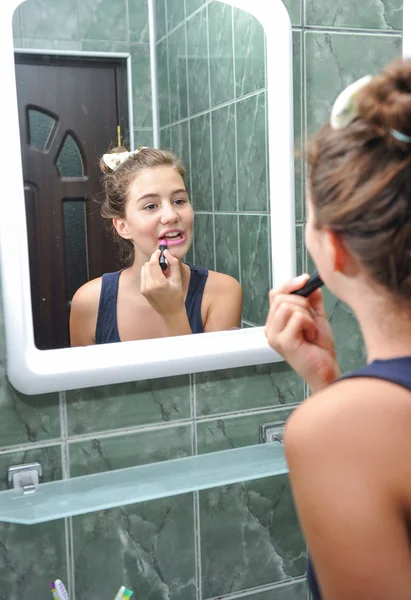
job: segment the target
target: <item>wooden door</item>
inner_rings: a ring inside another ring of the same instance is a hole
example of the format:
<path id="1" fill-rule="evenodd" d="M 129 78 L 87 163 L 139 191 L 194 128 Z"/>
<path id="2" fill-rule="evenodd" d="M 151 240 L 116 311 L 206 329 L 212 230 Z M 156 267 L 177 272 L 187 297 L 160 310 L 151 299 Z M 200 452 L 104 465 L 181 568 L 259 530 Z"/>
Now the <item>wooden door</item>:
<path id="1" fill-rule="evenodd" d="M 111 144 L 117 145 L 118 125 L 126 131 L 126 86 L 125 65 L 117 61 L 49 57 L 49 56 L 16 55 L 16 74 L 29 249 L 33 320 L 36 346 L 41 349 L 51 349 L 69 346 L 69 311 L 72 298 L 76 290 L 87 281 L 119 268 L 116 258 L 117 247 L 107 234 L 96 199 L 102 192 L 99 159 Z"/>

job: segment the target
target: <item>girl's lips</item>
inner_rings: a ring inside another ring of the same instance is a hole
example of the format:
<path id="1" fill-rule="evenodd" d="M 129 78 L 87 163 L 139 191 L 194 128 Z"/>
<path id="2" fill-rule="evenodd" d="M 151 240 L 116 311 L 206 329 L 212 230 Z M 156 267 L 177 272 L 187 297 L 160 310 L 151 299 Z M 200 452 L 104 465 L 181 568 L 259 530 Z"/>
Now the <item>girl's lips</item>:
<path id="1" fill-rule="evenodd" d="M 185 235 L 182 233 L 180 238 L 173 239 L 167 238 L 162 238 L 166 240 L 167 247 L 168 246 L 170 246 L 179 245 L 185 242 Z"/>

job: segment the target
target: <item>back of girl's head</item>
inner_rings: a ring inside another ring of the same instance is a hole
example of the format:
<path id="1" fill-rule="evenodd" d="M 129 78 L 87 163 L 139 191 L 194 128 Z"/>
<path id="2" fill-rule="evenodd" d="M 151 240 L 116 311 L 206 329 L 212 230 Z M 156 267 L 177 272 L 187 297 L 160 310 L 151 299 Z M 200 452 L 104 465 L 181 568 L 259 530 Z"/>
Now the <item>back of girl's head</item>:
<path id="1" fill-rule="evenodd" d="M 339 234 L 351 252 L 365 268 L 373 280 L 401 299 L 411 302 L 411 143 L 397 139 L 403 136 L 411 136 L 411 61 L 396 60 L 361 89 L 355 100 L 357 118 L 344 129 L 332 129 L 330 124 L 324 125 L 310 143 L 308 149 L 309 184 L 315 225 L 320 228 L 327 227 Z"/>
<path id="2" fill-rule="evenodd" d="M 103 156 L 100 160 L 100 168 L 103 174 L 103 198 L 101 206 L 101 214 L 106 220 L 108 226 L 115 239 L 119 244 L 121 252 L 121 260 L 127 264 L 132 264 L 134 256 L 134 248 L 132 242 L 124 239 L 119 236 L 112 223 L 113 218 L 125 218 L 126 205 L 128 200 L 130 187 L 136 178 L 142 171 L 158 167 L 168 166 L 173 168 L 185 179 L 185 170 L 179 158 L 171 151 L 142 147 L 118 165 L 113 161 L 114 169 L 107 165 Z M 116 154 L 121 154 L 128 151 L 125 147 L 121 146 L 109 150 L 108 154 L 113 155 L 114 160 Z"/>

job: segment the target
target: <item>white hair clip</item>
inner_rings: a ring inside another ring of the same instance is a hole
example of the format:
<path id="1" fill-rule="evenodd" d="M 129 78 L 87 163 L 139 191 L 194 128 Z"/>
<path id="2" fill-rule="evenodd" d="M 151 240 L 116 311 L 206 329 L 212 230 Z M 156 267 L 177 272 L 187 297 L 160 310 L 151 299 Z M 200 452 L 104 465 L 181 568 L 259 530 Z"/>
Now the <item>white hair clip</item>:
<path id="1" fill-rule="evenodd" d="M 116 171 L 123 163 L 131 157 L 139 153 L 143 149 L 148 147 L 142 146 L 137 149 L 133 151 L 129 152 L 125 151 L 120 153 L 108 153 L 103 155 L 103 161 L 112 171 Z"/>
<path id="2" fill-rule="evenodd" d="M 371 81 L 372 77 L 371 75 L 367 75 L 356 81 L 343 90 L 337 98 L 333 106 L 331 114 L 330 122 L 332 129 L 343 129 L 346 127 L 358 116 L 356 110 L 355 100 L 360 90 L 364 87 Z"/>

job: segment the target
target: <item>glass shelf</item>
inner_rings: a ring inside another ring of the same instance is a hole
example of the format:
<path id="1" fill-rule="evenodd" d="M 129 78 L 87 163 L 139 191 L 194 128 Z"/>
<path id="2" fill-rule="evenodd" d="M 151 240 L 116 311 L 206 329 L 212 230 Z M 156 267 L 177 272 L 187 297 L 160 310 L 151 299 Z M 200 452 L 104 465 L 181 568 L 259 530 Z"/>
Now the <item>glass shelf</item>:
<path id="1" fill-rule="evenodd" d="M 67 517 L 185 493 L 287 473 L 287 467 L 282 444 L 278 442 L 264 444 L 165 461 L 51 482 L 39 484 L 34 493 L 24 495 L 22 489 L 13 489 L 0 492 L 0 522 L 18 523 L 30 525 Z"/>

